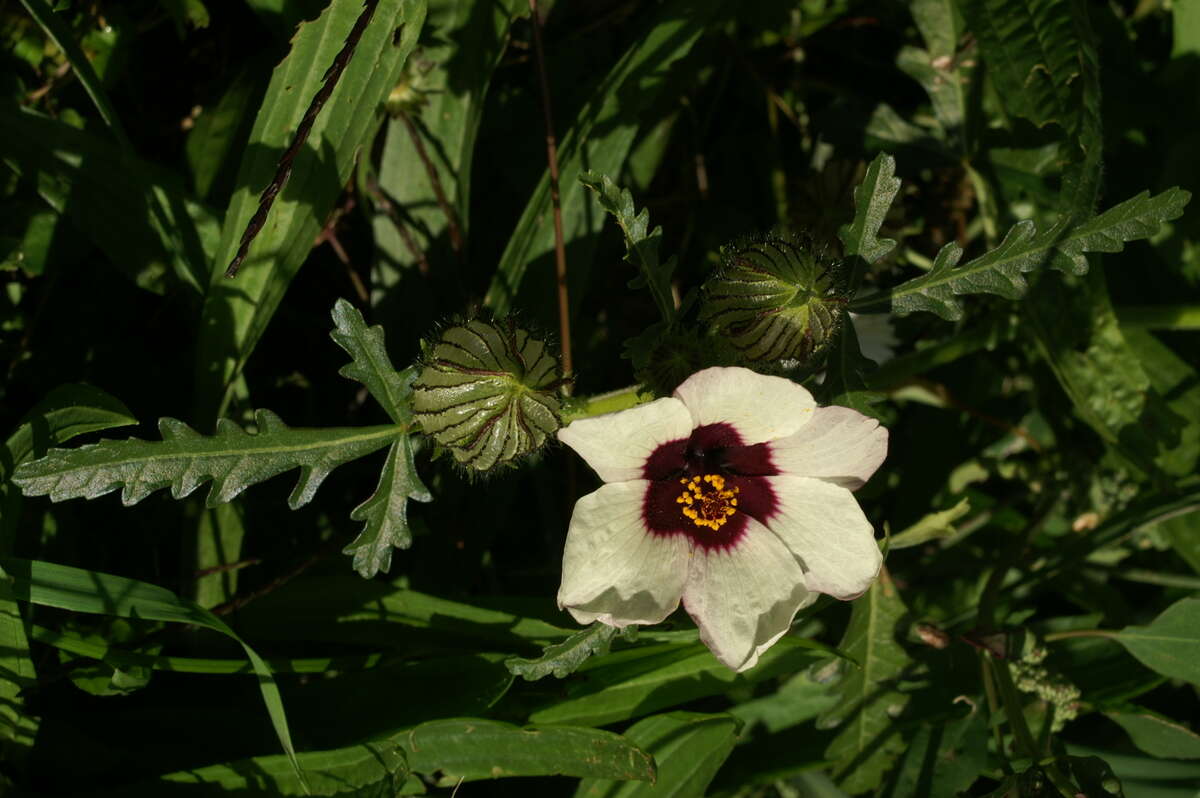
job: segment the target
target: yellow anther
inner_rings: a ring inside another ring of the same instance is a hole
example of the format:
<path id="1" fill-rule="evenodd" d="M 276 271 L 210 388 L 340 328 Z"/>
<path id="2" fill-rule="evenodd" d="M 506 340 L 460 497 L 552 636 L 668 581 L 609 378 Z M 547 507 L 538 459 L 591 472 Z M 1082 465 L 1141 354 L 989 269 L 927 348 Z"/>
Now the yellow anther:
<path id="1" fill-rule="evenodd" d="M 679 483 L 685 487 L 676 499 L 676 503 L 682 505 L 681 513 L 699 527 L 707 528 L 715 531 L 725 524 L 729 518 L 736 514 L 738 488 L 726 489 L 726 480 L 721 474 L 706 474 L 702 476 L 694 476 L 690 479 L 680 478 Z"/>

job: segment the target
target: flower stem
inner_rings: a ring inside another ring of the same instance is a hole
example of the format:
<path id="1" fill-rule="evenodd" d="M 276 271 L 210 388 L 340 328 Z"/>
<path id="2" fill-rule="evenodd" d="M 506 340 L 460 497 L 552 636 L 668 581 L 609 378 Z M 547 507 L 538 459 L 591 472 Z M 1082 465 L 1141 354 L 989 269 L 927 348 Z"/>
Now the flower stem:
<path id="1" fill-rule="evenodd" d="M 1192 304 L 1188 305 L 1132 306 L 1118 307 L 1116 311 L 1120 322 L 1123 326 L 1144 329 L 1189 330 L 1200 330 L 1200 305 Z"/>
<path id="2" fill-rule="evenodd" d="M 575 397 L 563 409 L 562 414 L 564 425 L 574 420 L 630 408 L 654 398 L 640 385 L 633 385 L 618 390 L 586 397 Z"/>

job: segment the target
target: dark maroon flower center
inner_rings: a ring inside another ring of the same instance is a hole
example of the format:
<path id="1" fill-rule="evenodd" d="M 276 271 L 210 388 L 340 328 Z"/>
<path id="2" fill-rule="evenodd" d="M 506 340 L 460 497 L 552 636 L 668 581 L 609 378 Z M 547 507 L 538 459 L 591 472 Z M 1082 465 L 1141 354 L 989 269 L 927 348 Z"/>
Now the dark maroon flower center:
<path id="1" fill-rule="evenodd" d="M 734 545 L 744 532 L 747 516 L 763 523 L 773 515 L 776 505 L 775 495 L 765 477 L 777 474 L 767 443 L 745 445 L 734 427 L 723 422 L 696 427 L 688 438 L 660 444 L 647 460 L 642 477 L 650 482 L 643 504 L 643 517 L 648 529 L 658 535 L 685 534 L 703 548 L 726 548 Z"/>

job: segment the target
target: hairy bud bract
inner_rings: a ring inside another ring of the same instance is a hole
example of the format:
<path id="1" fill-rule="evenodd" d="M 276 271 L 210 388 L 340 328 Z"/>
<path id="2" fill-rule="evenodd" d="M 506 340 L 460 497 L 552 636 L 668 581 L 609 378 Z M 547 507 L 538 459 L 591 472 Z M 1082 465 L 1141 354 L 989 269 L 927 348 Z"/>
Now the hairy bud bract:
<path id="1" fill-rule="evenodd" d="M 700 317 L 715 333 L 725 336 L 748 362 L 761 362 L 791 359 L 806 363 L 832 340 L 843 318 L 847 299 L 841 264 L 805 237 L 770 234 L 725 248 L 722 269 L 704 284 Z"/>
<path id="2" fill-rule="evenodd" d="M 562 381 L 558 361 L 544 341 L 519 328 L 511 318 L 492 322 L 476 319 L 446 327 L 429 349 L 423 367 L 413 387 L 413 417 L 424 431 L 452 452 L 458 463 L 480 471 L 486 471 L 539 449 L 561 427 L 559 391 Z"/>

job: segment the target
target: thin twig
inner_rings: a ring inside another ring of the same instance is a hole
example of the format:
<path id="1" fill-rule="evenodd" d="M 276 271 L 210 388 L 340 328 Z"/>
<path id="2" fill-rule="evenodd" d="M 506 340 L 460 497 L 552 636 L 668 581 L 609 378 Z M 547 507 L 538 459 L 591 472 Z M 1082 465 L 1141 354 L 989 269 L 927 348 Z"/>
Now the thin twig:
<path id="1" fill-rule="evenodd" d="M 301 121 L 291 144 L 279 160 L 275 175 L 261 195 L 258 208 L 245 229 L 236 255 L 225 272 L 227 278 L 235 277 L 253 242 L 264 224 L 275 199 L 290 176 L 295 159 L 306 141 L 319 113 L 334 90 L 374 12 L 379 0 L 364 0 L 363 9 L 339 52 L 323 76 L 323 85 L 313 98 Z"/>
<path id="2" fill-rule="evenodd" d="M 405 126 L 411 138 L 418 158 L 422 163 L 428 176 L 437 201 L 447 219 L 448 232 L 452 249 L 461 260 L 464 248 L 461 230 L 456 210 L 448 200 L 436 168 L 427 154 L 420 132 L 411 118 L 407 113 L 401 112 L 399 118 Z"/>
<path id="3" fill-rule="evenodd" d="M 531 12 L 531 21 L 542 99 L 542 105 L 546 130 L 547 155 L 554 226 L 557 289 L 563 375 L 568 378 L 573 375 L 571 351 L 566 258 L 559 188 L 559 178 L 556 142 L 548 81 L 541 35 L 540 20 L 536 0 L 529 0 Z"/>
<path id="4" fill-rule="evenodd" d="M 227 615 L 264 596 L 270 594 L 320 561 L 342 549 L 346 544 L 346 540 L 334 538 L 324 544 L 308 557 L 286 572 L 255 590 L 234 598 L 211 608 L 210 612 L 218 616 Z"/>
<path id="5" fill-rule="evenodd" d="M 386 194 L 379 185 L 375 177 L 371 175 L 367 182 L 368 191 L 372 196 L 380 210 L 385 214 L 394 225 L 404 244 L 409 250 L 417 264 L 418 270 L 422 277 L 428 277 L 430 273 L 430 266 L 426 257 L 409 230 L 407 224 Z"/>
<path id="6" fill-rule="evenodd" d="M 354 195 L 348 195 L 344 203 L 332 214 L 314 243 L 314 247 L 324 243 L 328 243 L 336 257 L 343 266 L 359 300 L 365 304 L 369 304 L 369 293 L 361 278 L 354 269 L 350 258 L 337 235 L 337 226 L 342 217 L 355 206 Z"/>
<path id="7" fill-rule="evenodd" d="M 202 569 L 196 571 L 194 576 L 197 579 L 212 575 L 234 571 L 247 567 L 261 564 L 262 560 L 258 558 L 251 558 L 236 562 L 223 564 Z"/>

